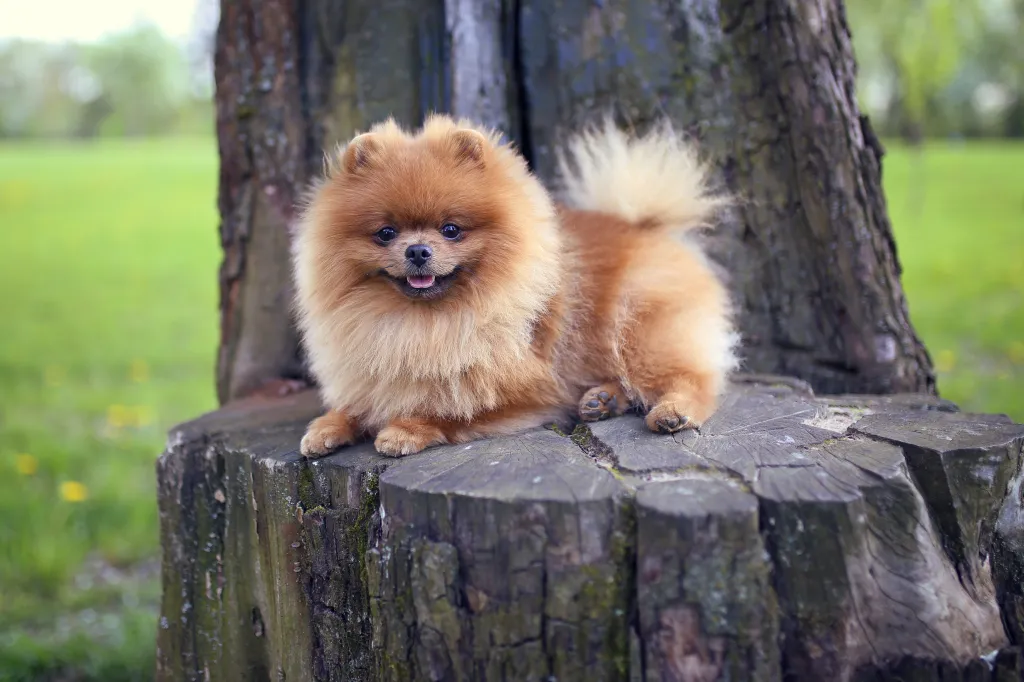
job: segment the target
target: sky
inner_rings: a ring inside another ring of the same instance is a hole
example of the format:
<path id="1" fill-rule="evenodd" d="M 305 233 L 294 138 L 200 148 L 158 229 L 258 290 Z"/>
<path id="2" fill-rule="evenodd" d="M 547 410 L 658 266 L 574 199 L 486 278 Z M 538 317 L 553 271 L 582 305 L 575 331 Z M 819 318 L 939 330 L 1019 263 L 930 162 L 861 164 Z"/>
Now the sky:
<path id="1" fill-rule="evenodd" d="M 13 38 L 26 38 L 49 41 L 94 41 L 107 34 L 128 28 L 141 19 L 157 25 L 165 34 L 176 39 L 186 39 L 189 35 L 197 0 L 0 0 L 0 39 Z"/>

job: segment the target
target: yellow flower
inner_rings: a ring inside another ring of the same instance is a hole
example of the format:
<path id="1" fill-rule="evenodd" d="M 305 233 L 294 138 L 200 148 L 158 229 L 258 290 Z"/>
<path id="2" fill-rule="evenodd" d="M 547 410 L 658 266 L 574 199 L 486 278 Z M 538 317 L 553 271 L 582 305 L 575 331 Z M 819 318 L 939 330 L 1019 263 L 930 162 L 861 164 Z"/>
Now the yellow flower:
<path id="1" fill-rule="evenodd" d="M 1016 340 L 1009 345 L 1008 354 L 1012 362 L 1016 364 L 1020 364 L 1024 365 L 1024 341 Z"/>
<path id="2" fill-rule="evenodd" d="M 76 481 L 65 481 L 60 484 L 60 495 L 65 501 L 72 502 L 81 502 L 87 499 L 88 495 L 88 491 L 85 485 Z"/>
<path id="3" fill-rule="evenodd" d="M 149 378 L 149 370 L 148 365 L 144 360 L 136 359 L 131 363 L 130 376 L 131 380 L 136 383 L 145 383 Z"/>
<path id="4" fill-rule="evenodd" d="M 19 473 L 23 475 L 28 476 L 35 474 L 38 469 L 38 461 L 34 456 L 27 454 L 19 454 L 16 459 L 16 468 Z"/>
<path id="5" fill-rule="evenodd" d="M 129 409 L 123 405 L 117 404 L 109 406 L 107 410 L 107 424 L 115 429 L 125 427 L 129 422 L 132 416 Z"/>
<path id="6" fill-rule="evenodd" d="M 946 349 L 940 351 L 937 355 L 935 366 L 938 371 L 943 372 L 948 372 L 953 370 L 956 365 L 956 357 L 953 351 Z"/>

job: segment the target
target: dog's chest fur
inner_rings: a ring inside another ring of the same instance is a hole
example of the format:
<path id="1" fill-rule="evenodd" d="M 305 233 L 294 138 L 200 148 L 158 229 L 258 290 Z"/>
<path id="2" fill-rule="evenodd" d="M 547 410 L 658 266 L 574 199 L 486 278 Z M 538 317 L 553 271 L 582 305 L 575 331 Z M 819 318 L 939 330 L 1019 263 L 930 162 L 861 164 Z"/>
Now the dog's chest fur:
<path id="1" fill-rule="evenodd" d="M 381 427 L 393 419 L 412 415 L 450 420 L 468 420 L 482 413 L 500 408 L 519 392 L 534 391 L 538 383 L 554 384 L 551 366 L 536 355 L 531 344 L 535 320 L 510 311 L 483 321 L 466 308 L 453 308 L 441 314 L 398 313 L 373 317 L 342 307 L 328 320 L 309 329 L 311 362 L 317 375 L 324 378 L 321 387 L 326 403 L 353 415 L 369 428 Z"/>

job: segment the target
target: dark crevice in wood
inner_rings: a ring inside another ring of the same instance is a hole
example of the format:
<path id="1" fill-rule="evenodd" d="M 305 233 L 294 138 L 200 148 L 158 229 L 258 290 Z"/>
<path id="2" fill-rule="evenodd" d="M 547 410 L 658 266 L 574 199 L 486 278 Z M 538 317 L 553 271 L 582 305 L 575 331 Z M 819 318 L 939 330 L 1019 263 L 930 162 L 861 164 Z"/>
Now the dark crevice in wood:
<path id="1" fill-rule="evenodd" d="M 303 146 L 304 157 L 308 160 L 319 157 L 323 146 L 323 141 L 317 130 L 314 118 L 315 104 L 312 100 L 317 89 L 311 86 L 315 79 L 312 69 L 313 51 L 320 53 L 326 51 L 320 39 L 318 28 L 314 18 L 316 4 L 300 0 L 295 7 L 294 24 L 297 30 L 297 44 L 302 47 L 296 51 L 295 64 L 298 81 L 303 85 L 299 90 L 299 114 L 303 122 L 304 135 Z M 308 163 L 313 167 L 305 169 L 306 174 L 310 174 L 319 170 L 318 166 Z"/>
<path id="2" fill-rule="evenodd" d="M 758 498 L 758 534 L 761 539 L 768 561 L 767 568 L 770 587 L 777 600 L 780 593 L 780 584 L 781 578 L 778 573 L 777 564 L 777 559 L 780 555 L 779 549 L 776 545 L 775 537 L 770 528 L 770 517 L 764 499 Z M 793 670 L 790 649 L 784 644 L 792 635 L 786 631 L 786 622 L 780 622 L 779 643 L 779 664 L 782 681 L 791 681 L 800 679 L 788 671 Z"/>
<path id="3" fill-rule="evenodd" d="M 550 597 L 549 582 L 549 576 L 546 567 L 542 568 L 541 587 L 541 600 L 544 607 L 540 615 L 540 631 L 539 642 L 541 650 L 546 666 L 546 673 L 549 677 L 554 675 L 555 667 L 555 652 L 549 649 L 549 631 L 551 619 L 547 610 L 547 605 Z"/>
<path id="4" fill-rule="evenodd" d="M 814 360 L 814 364 L 817 366 L 838 372 L 848 374 L 859 374 L 859 369 L 857 366 L 851 365 L 843 361 L 825 358 L 819 358 Z"/>
<path id="5" fill-rule="evenodd" d="M 517 145 L 532 171 L 534 167 L 534 152 L 531 129 L 532 122 L 531 113 L 530 96 L 525 84 L 521 34 L 522 28 L 522 0 L 505 0 L 503 6 L 508 10 L 504 21 L 508 23 L 504 33 L 508 38 L 510 47 L 508 51 L 511 55 L 511 67 L 510 72 L 512 84 L 509 88 L 515 93 L 510 102 L 514 120 L 514 135 L 518 134 Z"/>
<path id="6" fill-rule="evenodd" d="M 773 339 L 772 344 L 775 348 L 785 351 L 801 353 L 815 353 L 815 347 L 811 345 L 803 344 L 798 343 L 784 337 Z"/>
<path id="7" fill-rule="evenodd" d="M 420 70 L 419 99 L 420 118 L 412 124 L 421 125 L 426 116 L 434 113 L 451 111 L 451 72 L 454 67 L 451 61 L 450 41 L 446 29 L 446 10 L 444 0 L 428 0 L 425 5 L 433 5 L 432 10 L 427 12 L 425 21 L 420 21 L 417 36 L 419 51 L 418 65 Z"/>

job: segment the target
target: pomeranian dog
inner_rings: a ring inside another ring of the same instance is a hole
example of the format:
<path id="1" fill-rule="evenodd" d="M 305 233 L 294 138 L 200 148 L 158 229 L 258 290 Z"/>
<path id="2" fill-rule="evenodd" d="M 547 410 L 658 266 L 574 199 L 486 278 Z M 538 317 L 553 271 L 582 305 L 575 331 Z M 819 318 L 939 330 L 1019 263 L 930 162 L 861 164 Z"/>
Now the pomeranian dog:
<path id="1" fill-rule="evenodd" d="M 727 291 L 688 232 L 704 226 L 725 200 L 709 191 L 704 167 L 684 140 L 665 125 L 644 136 L 630 136 L 610 124 L 577 134 L 560 154 L 561 191 L 557 205 L 522 157 L 492 131 L 441 115 L 430 117 L 419 131 L 407 132 L 390 119 L 357 136 L 326 161 L 324 176 L 311 188 L 292 247 L 299 324 L 309 362 L 328 412 L 309 423 L 300 452 L 312 458 L 370 436 L 381 454 L 401 457 L 431 446 L 511 433 L 573 416 L 592 422 L 638 407 L 651 431 L 666 433 L 697 427 L 713 413 L 729 372 L 736 366 L 736 339 Z"/>

